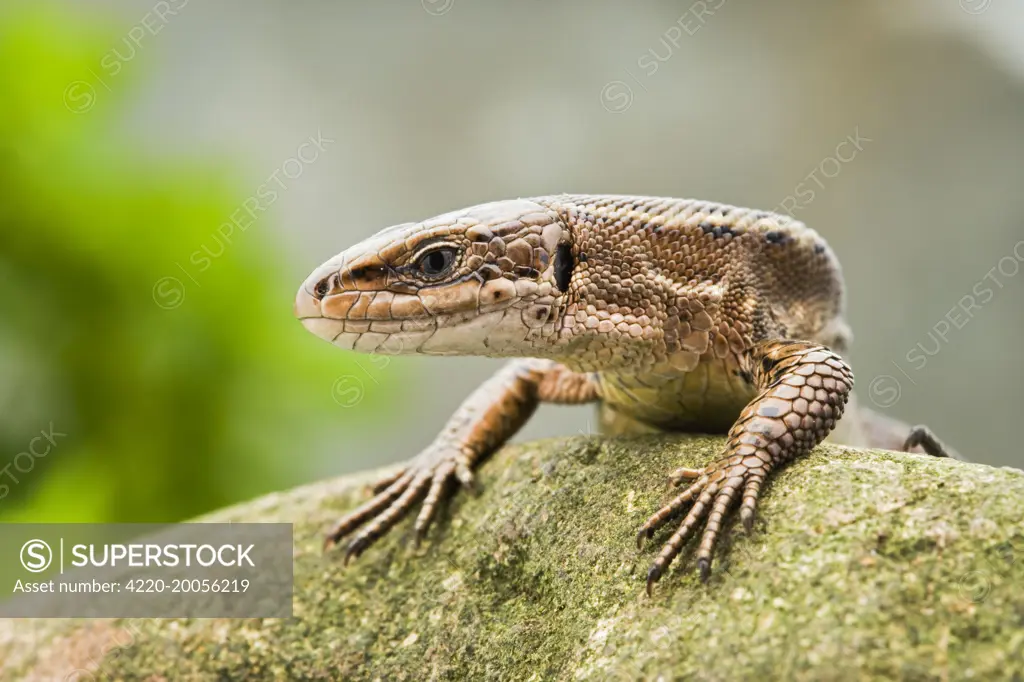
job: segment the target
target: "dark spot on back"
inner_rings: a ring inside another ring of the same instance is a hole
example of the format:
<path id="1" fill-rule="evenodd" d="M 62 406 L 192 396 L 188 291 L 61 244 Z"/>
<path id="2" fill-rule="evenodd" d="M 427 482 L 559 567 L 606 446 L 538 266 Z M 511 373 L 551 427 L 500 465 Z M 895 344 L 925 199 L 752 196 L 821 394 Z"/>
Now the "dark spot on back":
<path id="1" fill-rule="evenodd" d="M 767 356 L 762 359 L 762 372 L 765 373 L 769 372 L 775 365 L 775 360 Z"/>
<path id="2" fill-rule="evenodd" d="M 557 246 L 554 270 L 556 284 L 559 290 L 564 293 L 568 291 L 569 285 L 575 265 L 572 253 L 572 246 L 566 242 Z"/>
<path id="3" fill-rule="evenodd" d="M 781 231 L 774 230 L 765 233 L 765 238 L 769 243 L 781 245 L 785 245 L 792 241 L 792 237 L 786 233 Z"/>
<path id="4" fill-rule="evenodd" d="M 582 262 L 587 262 L 588 258 L 586 254 L 581 252 L 578 257 L 579 262 L 584 263 Z"/>
<path id="5" fill-rule="evenodd" d="M 714 225 L 709 222 L 705 221 L 698 224 L 705 234 L 712 234 L 713 238 L 717 239 L 726 236 L 737 236 L 730 225 Z"/>
<path id="6" fill-rule="evenodd" d="M 820 254 L 825 252 L 825 245 L 819 242 L 814 245 L 814 253 L 816 254 Z"/>

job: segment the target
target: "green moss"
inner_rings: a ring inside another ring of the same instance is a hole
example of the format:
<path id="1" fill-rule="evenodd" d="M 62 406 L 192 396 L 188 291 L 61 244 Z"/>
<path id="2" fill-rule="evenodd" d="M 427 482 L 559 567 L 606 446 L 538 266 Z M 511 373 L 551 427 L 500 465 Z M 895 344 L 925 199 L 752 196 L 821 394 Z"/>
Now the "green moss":
<path id="1" fill-rule="evenodd" d="M 755 533 L 748 537 L 732 524 L 724 532 L 712 579 L 704 586 L 694 576 L 692 549 L 683 553 L 649 599 L 644 594 L 645 571 L 670 528 L 639 552 L 632 543 L 636 527 L 669 496 L 665 473 L 680 465 L 696 466 L 714 457 L 722 443 L 715 437 L 644 437 L 615 440 L 584 438 L 551 440 L 504 449 L 481 471 L 482 495 L 458 495 L 421 550 L 411 549 L 405 522 L 346 570 L 337 553 L 321 554 L 321 531 L 362 497 L 367 476 L 325 482 L 221 511 L 207 519 L 289 521 L 296 523 L 295 618 L 286 620 L 195 620 L 41 624 L 31 648 L 17 642 L 25 622 L 0 632 L 1 678 L 84 666 L 74 653 L 115 637 L 120 626 L 138 630 L 127 645 L 95 659 L 99 679 L 135 679 L 161 674 L 173 679 L 635 679 L 639 678 L 740 679 L 990 679 L 1024 675 L 1024 521 L 1019 517 L 1024 481 L 1021 472 L 916 456 L 826 446 L 782 472 L 764 491 Z"/>

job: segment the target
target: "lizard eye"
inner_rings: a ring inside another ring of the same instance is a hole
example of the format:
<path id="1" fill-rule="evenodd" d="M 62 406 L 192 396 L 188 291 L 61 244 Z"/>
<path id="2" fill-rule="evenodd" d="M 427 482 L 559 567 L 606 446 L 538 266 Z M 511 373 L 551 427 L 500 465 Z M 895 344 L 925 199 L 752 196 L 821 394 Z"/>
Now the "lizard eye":
<path id="1" fill-rule="evenodd" d="M 416 260 L 415 265 L 421 273 L 429 277 L 438 277 L 448 272 L 452 267 L 455 262 L 457 253 L 455 249 L 448 247 L 444 247 L 429 251 L 423 254 Z"/>

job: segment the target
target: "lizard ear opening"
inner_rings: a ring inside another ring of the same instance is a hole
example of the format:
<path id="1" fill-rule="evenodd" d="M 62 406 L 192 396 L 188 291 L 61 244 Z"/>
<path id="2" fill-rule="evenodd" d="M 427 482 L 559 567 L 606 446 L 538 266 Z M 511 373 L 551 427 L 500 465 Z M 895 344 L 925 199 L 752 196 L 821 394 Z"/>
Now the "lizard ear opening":
<path id="1" fill-rule="evenodd" d="M 572 248 L 570 244 L 566 243 L 562 243 L 557 246 L 556 255 L 554 266 L 554 274 L 557 287 L 563 293 L 567 292 L 574 268 L 575 264 L 572 253 Z"/>

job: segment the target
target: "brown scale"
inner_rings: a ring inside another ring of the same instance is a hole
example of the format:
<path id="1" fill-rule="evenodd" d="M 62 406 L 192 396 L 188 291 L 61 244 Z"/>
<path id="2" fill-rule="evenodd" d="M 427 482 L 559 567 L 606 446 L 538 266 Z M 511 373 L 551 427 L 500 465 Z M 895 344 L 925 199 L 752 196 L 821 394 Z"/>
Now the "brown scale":
<path id="1" fill-rule="evenodd" d="M 418 542 L 424 535 L 452 481 L 473 485 L 473 470 L 520 428 L 539 403 L 601 403 L 605 428 L 722 430 L 729 433 L 722 455 L 702 469 L 678 469 L 670 480 L 688 487 L 648 519 L 638 532 L 638 543 L 676 518 L 681 518 L 648 572 L 648 592 L 691 537 L 702 531 L 696 558 L 702 579 L 709 576 L 715 544 L 727 515 L 737 506 L 744 526 L 750 532 L 760 489 L 772 472 L 821 443 L 843 415 L 853 384 L 852 370 L 835 351 L 845 348 L 847 333 L 842 319 L 843 287 L 838 261 L 817 234 L 788 217 L 718 204 L 663 198 L 566 195 L 488 204 L 384 231 L 319 268 L 300 289 L 296 310 L 312 330 L 328 339 L 371 331 L 389 339 L 405 334 L 434 333 L 450 321 L 489 315 L 513 341 L 497 344 L 493 330 L 466 352 L 515 358 L 464 402 L 433 443 L 407 466 L 374 486 L 374 497 L 339 521 L 325 539 L 329 546 L 354 533 L 345 550 L 346 561 L 358 555 L 422 502 L 413 528 Z M 917 445 L 936 455 L 948 452 L 929 430 L 863 418 L 864 445 L 890 446 L 902 431 L 905 450 Z M 436 241 L 454 244 L 459 259 L 445 278 L 433 279 L 416 274 L 418 255 Z M 398 352 L 417 352 L 419 346 L 402 344 Z"/>

